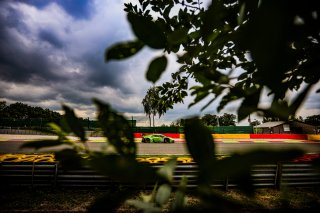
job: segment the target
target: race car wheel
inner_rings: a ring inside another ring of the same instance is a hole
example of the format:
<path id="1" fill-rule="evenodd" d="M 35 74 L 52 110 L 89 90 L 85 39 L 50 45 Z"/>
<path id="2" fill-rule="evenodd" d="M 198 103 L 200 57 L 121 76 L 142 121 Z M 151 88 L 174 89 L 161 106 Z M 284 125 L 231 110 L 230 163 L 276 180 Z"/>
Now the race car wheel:
<path id="1" fill-rule="evenodd" d="M 146 143 L 150 143 L 151 142 L 149 138 L 147 138 L 145 139 Z"/>
<path id="2" fill-rule="evenodd" d="M 171 141 L 167 138 L 164 138 L 164 143 L 169 143 Z"/>

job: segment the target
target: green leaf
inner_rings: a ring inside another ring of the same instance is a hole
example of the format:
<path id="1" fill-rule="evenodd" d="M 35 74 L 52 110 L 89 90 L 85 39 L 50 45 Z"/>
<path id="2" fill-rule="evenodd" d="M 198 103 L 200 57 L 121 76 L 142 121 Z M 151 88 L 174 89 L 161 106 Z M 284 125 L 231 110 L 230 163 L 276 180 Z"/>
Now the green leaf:
<path id="1" fill-rule="evenodd" d="M 208 180 L 212 180 L 223 179 L 227 177 L 231 179 L 236 182 L 241 190 L 249 195 L 252 194 L 254 188 L 253 187 L 252 177 L 250 174 L 253 165 L 262 164 L 276 164 L 280 162 L 285 162 L 294 159 L 303 155 L 303 150 L 288 148 L 284 150 L 275 150 L 277 151 L 269 150 L 265 150 L 261 149 L 253 150 L 240 154 L 233 154 L 232 156 L 216 161 L 210 165 L 206 168 L 208 172 L 206 173 Z"/>
<path id="2" fill-rule="evenodd" d="M 193 158 L 199 165 L 200 169 L 205 169 L 206 165 L 211 162 L 214 158 L 215 152 L 215 147 L 213 141 L 212 135 L 209 130 L 209 129 L 204 126 L 203 125 L 201 121 L 196 117 L 192 118 L 190 118 L 185 120 L 185 128 L 184 126 L 185 137 L 188 149 Z"/>
<path id="3" fill-rule="evenodd" d="M 149 19 L 149 18 L 132 13 L 129 12 L 127 16 L 130 23 L 133 31 L 139 40 L 140 40 L 150 47 L 153 48 L 157 49 L 161 49 L 165 47 L 166 43 L 166 38 L 163 31 L 156 23 Z"/>
<path id="4" fill-rule="evenodd" d="M 72 169 L 81 168 L 82 166 L 83 159 L 77 151 L 73 149 L 64 149 L 55 153 L 55 157 L 59 162 L 63 168 L 68 169 Z"/>
<path id="5" fill-rule="evenodd" d="M 93 102 L 97 105 L 98 109 L 98 120 L 101 127 L 103 131 L 105 137 L 107 137 L 109 143 L 114 146 L 117 151 L 120 155 L 127 155 L 135 158 L 136 150 L 136 143 L 135 145 L 132 129 L 130 124 L 127 119 L 113 110 L 112 110 L 110 106 L 94 98 Z"/>
<path id="6" fill-rule="evenodd" d="M 238 120 L 240 121 L 244 119 L 252 113 L 256 111 L 259 101 L 260 93 L 258 92 L 246 97 L 241 104 L 241 105 L 238 109 Z"/>
<path id="7" fill-rule="evenodd" d="M 143 48 L 144 44 L 144 43 L 138 40 L 134 41 L 132 41 L 117 43 L 112 46 L 106 50 L 105 55 L 105 60 L 108 61 L 113 59 L 117 60 L 124 59 L 136 54 L 138 52 Z"/>
<path id="8" fill-rule="evenodd" d="M 150 64 L 146 74 L 146 79 L 154 83 L 160 78 L 161 74 L 165 71 L 167 64 L 167 59 L 165 56 L 161 56 L 161 57 L 154 58 Z"/>
<path id="9" fill-rule="evenodd" d="M 173 45 L 178 44 L 180 44 L 186 42 L 188 39 L 188 29 L 184 28 L 180 29 L 179 29 L 175 31 L 174 31 L 168 35 L 168 42 Z"/>
<path id="10" fill-rule="evenodd" d="M 187 199 L 185 193 L 187 185 L 187 181 L 188 181 L 186 176 L 183 176 L 181 179 L 178 190 L 176 191 L 175 195 L 175 199 L 173 201 L 171 208 L 172 212 L 179 212 L 179 210 L 183 209 L 187 203 Z"/>
<path id="11" fill-rule="evenodd" d="M 162 176 L 165 179 L 169 182 L 172 182 L 173 180 L 173 174 L 176 167 L 176 159 L 171 159 L 168 161 L 157 171 L 158 175 Z"/>
<path id="12" fill-rule="evenodd" d="M 73 110 L 67 106 L 65 105 L 63 105 L 63 109 L 65 113 L 65 114 L 63 117 L 63 119 L 74 134 L 80 138 L 82 142 L 85 142 L 87 140 L 86 138 L 84 129 L 80 121 L 76 116 Z"/>
<path id="13" fill-rule="evenodd" d="M 38 149 L 47 147 L 51 147 L 61 145 L 66 143 L 64 143 L 58 140 L 36 140 L 38 141 L 33 141 L 27 142 L 21 145 L 20 148 L 31 148 Z"/>
<path id="14" fill-rule="evenodd" d="M 245 2 L 241 4 L 238 18 L 237 19 L 239 25 L 243 23 L 245 15 L 246 10 L 245 9 L 246 5 Z"/>
<path id="15" fill-rule="evenodd" d="M 102 174 L 107 176 L 117 181 L 122 181 L 126 182 L 135 183 L 146 184 L 155 183 L 156 179 L 156 174 L 155 169 L 146 164 L 139 163 L 133 158 L 129 156 L 122 156 L 114 154 L 107 155 L 103 155 L 99 154 L 101 155 L 96 155 L 91 157 L 88 162 L 91 167 L 96 170 Z"/>
<path id="16" fill-rule="evenodd" d="M 171 194 L 171 186 L 170 186 L 167 184 L 162 184 L 159 188 L 156 194 L 155 200 L 158 204 L 162 206 L 163 205 L 167 202 L 168 202 L 169 199 Z"/>
<path id="17" fill-rule="evenodd" d="M 63 140 L 67 139 L 66 136 L 68 135 L 60 126 L 55 123 L 52 122 L 47 125 L 51 128 L 52 128 L 53 132 L 57 134 L 59 138 L 59 140 Z"/>
<path id="18" fill-rule="evenodd" d="M 288 161 L 303 155 L 303 151 L 299 149 L 288 148 L 283 150 L 275 150 L 277 151 L 271 150 L 259 149 L 253 150 L 240 154 L 234 154 L 231 156 L 217 161 L 213 164 L 211 169 L 215 169 L 211 173 L 213 177 L 218 178 L 229 176 L 236 176 L 237 174 L 241 174 L 244 169 L 245 171 L 253 165 L 260 164 L 276 164 L 282 162 Z"/>

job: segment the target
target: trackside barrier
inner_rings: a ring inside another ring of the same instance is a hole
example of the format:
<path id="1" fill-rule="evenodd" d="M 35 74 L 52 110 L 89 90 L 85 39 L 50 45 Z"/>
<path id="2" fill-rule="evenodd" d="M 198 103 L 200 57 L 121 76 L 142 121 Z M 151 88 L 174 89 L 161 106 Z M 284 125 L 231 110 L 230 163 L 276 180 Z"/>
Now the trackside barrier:
<path id="1" fill-rule="evenodd" d="M 61 168 L 57 162 L 0 162 L 0 187 L 22 186 L 35 187 L 91 187 L 110 188 L 121 185 L 144 188 L 152 188 L 154 183 L 143 185 L 135 185 L 128 183 L 119 183 L 90 169 L 86 168 L 67 170 Z M 275 188 L 279 189 L 283 186 L 304 187 L 320 186 L 320 173 L 311 164 L 305 163 L 281 163 L 283 164 L 254 165 L 251 170 L 253 181 L 253 185 L 258 188 Z M 188 187 L 197 187 L 197 179 L 198 169 L 196 163 L 178 163 L 174 173 L 174 180 L 173 185 L 178 187 L 181 177 L 186 176 L 188 180 Z M 230 188 L 237 187 L 237 183 L 231 179 L 227 177 L 224 178 L 212 180 L 212 187 L 228 190 Z M 157 168 L 162 167 L 163 163 L 151 164 L 152 167 Z"/>

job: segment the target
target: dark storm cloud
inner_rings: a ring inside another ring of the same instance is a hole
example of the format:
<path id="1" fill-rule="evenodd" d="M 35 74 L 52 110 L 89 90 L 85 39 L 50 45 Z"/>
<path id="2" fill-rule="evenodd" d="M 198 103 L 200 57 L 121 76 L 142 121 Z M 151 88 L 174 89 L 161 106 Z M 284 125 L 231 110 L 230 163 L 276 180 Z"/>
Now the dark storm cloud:
<path id="1" fill-rule="evenodd" d="M 40 40 L 46 41 L 56 48 L 60 49 L 60 48 L 64 47 L 64 43 L 52 32 L 48 30 L 41 30 L 38 35 Z"/>
<path id="2" fill-rule="evenodd" d="M 67 82 L 70 80 L 76 80 L 80 86 L 80 91 L 94 91 L 95 88 L 104 86 L 117 87 L 121 90 L 123 85 L 123 89 L 128 87 L 122 82 L 119 76 L 123 73 L 125 69 L 123 64 L 117 63 L 106 64 L 103 58 L 105 47 L 99 46 L 83 55 L 72 56 L 60 49 L 67 46 L 66 42 L 50 29 L 46 29 L 43 25 L 38 32 L 31 32 L 28 28 L 25 23 L 21 21 L 21 14 L 13 9 L 7 4 L 3 4 L 10 13 L 0 13 L 0 24 L 1 22 L 0 33 L 1 38 L 0 45 L 0 61 L 1 79 L 9 82 L 42 84 L 62 82 Z M 83 66 L 80 74 L 74 73 L 66 73 L 61 70 L 67 67 L 76 69 L 78 63 Z M 65 54 L 65 59 L 60 62 L 52 57 L 60 54 Z M 24 37 L 27 41 L 32 43 L 27 45 L 18 39 L 17 33 Z M 16 18 L 14 17 L 20 17 L 20 20 Z M 78 82 L 85 81 L 82 83 Z M 49 46 L 45 44 L 50 44 Z"/>
<path id="3" fill-rule="evenodd" d="M 1 3 L 2 9 L 0 12 L 0 25 L 1 23 L 0 32 L 0 63 L 1 79 L 3 80 L 15 82 L 29 82 L 36 76 L 43 79 L 50 79 L 54 80 L 60 78 L 47 70 L 50 70 L 51 64 L 45 56 L 45 54 L 41 50 L 37 49 L 28 48 L 25 44 L 17 39 L 17 34 L 28 37 L 27 27 L 20 21 L 16 18 L 21 16 L 21 15 L 3 3 Z"/>
<path id="4" fill-rule="evenodd" d="M 125 62 L 121 63 L 113 62 L 106 64 L 103 59 L 103 53 L 104 49 L 99 52 L 102 54 L 93 54 L 87 55 L 84 57 L 86 61 L 85 61 L 87 66 L 90 71 L 88 74 L 87 78 L 87 82 L 88 86 L 95 88 L 98 87 L 109 86 L 114 88 L 118 88 L 124 92 L 128 92 L 127 90 L 128 86 L 125 81 L 124 83 L 120 77 L 120 76 L 125 74 Z"/>

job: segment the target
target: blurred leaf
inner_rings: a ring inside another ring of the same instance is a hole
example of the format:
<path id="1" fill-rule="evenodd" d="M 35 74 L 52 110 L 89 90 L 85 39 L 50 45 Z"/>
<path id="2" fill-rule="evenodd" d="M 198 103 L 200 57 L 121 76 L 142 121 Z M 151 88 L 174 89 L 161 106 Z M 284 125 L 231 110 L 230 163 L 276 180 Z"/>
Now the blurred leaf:
<path id="1" fill-rule="evenodd" d="M 105 137 L 107 137 L 109 143 L 114 146 L 119 154 L 128 156 L 135 157 L 136 151 L 136 145 L 134 141 L 133 133 L 130 125 L 126 118 L 113 111 L 109 105 L 102 102 L 94 98 L 93 102 L 97 105 L 98 109 L 98 120 L 101 127 L 103 131 Z"/>
<path id="2" fill-rule="evenodd" d="M 73 149 L 64 149 L 60 151 L 57 151 L 55 154 L 56 161 L 57 160 L 63 168 L 68 169 L 73 169 L 80 168 L 82 167 L 83 159 L 77 151 Z"/>
<path id="3" fill-rule="evenodd" d="M 64 144 L 66 144 L 58 140 L 36 140 L 38 141 L 33 141 L 27 142 L 21 145 L 20 148 L 31 148 L 38 149 L 48 147 L 56 146 Z"/>
<path id="4" fill-rule="evenodd" d="M 168 202 L 169 199 L 171 194 L 171 186 L 170 186 L 167 184 L 161 184 L 156 194 L 155 200 L 156 202 L 157 203 L 162 206 L 163 205 L 167 202 Z"/>
<path id="5" fill-rule="evenodd" d="M 55 123 L 52 122 L 47 125 L 51 128 L 52 128 L 54 133 L 58 135 L 59 139 L 59 140 L 63 140 L 67 139 L 66 136 L 68 135 L 60 126 Z"/>
<path id="6" fill-rule="evenodd" d="M 195 118 L 190 118 L 185 120 L 184 133 L 185 131 L 185 137 L 188 149 L 194 160 L 198 163 L 200 167 L 205 167 L 207 163 L 214 159 L 215 151 L 212 135 L 210 132 L 202 123 L 197 117 L 193 117 Z"/>
<path id="7" fill-rule="evenodd" d="M 208 173 L 212 172 L 212 170 L 208 170 L 210 166 L 215 160 L 215 147 L 213 141 L 212 135 L 208 129 L 202 123 L 197 117 L 193 117 L 195 118 L 186 119 L 184 129 L 185 135 L 185 139 L 187 144 L 188 150 L 192 157 L 199 167 L 199 171 L 198 180 L 199 184 L 207 184 L 210 180 Z"/>
<path id="8" fill-rule="evenodd" d="M 171 159 L 165 163 L 157 172 L 157 174 L 161 176 L 169 182 L 172 182 L 173 180 L 173 176 L 176 166 L 176 159 Z"/>
<path id="9" fill-rule="evenodd" d="M 164 56 L 160 56 L 162 57 L 158 57 L 152 60 L 147 71 L 146 75 L 146 79 L 154 83 L 160 78 L 161 74 L 165 71 L 167 64 L 167 58 Z"/>
<path id="10" fill-rule="evenodd" d="M 115 180 L 120 181 L 138 183 L 144 184 L 151 183 L 155 183 L 156 179 L 156 174 L 155 169 L 146 164 L 139 163 L 133 158 L 129 156 L 111 155 L 97 155 L 91 157 L 88 162 L 91 167 L 98 171 L 102 174 L 112 178 Z"/>
<path id="11" fill-rule="evenodd" d="M 133 55 L 134 55 L 142 49 L 144 45 L 142 41 L 136 40 L 137 41 L 133 41 L 123 42 L 115 44 L 106 50 L 105 55 L 105 60 L 108 61 L 114 59 L 118 60 L 127 58 Z"/>
<path id="12" fill-rule="evenodd" d="M 85 132 L 83 127 L 80 121 L 76 116 L 73 110 L 74 109 L 72 109 L 65 105 L 63 105 L 63 109 L 65 113 L 63 117 L 63 119 L 74 134 L 80 138 L 82 142 L 85 142 L 87 139 L 85 135 Z"/>
<path id="13" fill-rule="evenodd" d="M 174 31 L 168 35 L 168 42 L 170 42 L 172 44 L 180 44 L 187 41 L 188 37 L 188 29 L 184 28 L 180 29 Z"/>
<path id="14" fill-rule="evenodd" d="M 242 121 L 244 119 L 252 113 L 256 111 L 259 102 L 260 94 L 260 90 L 259 90 L 253 94 L 250 95 L 246 97 L 245 98 L 238 109 L 238 121 Z"/>
<path id="15" fill-rule="evenodd" d="M 275 151 L 271 150 L 265 150 L 259 149 L 257 150 L 253 150 L 246 153 L 240 154 L 234 154 L 231 156 L 220 160 L 211 165 L 212 167 L 211 169 L 207 168 L 211 171 L 212 178 L 219 178 L 239 176 L 239 174 L 244 174 L 250 169 L 252 165 L 259 164 L 276 164 L 280 162 L 288 161 L 303 155 L 303 151 L 299 149 L 291 149 Z"/>
<path id="16" fill-rule="evenodd" d="M 143 41 L 148 46 L 156 49 L 160 49 L 164 48 L 166 43 L 166 39 L 164 33 L 160 27 L 154 22 L 148 18 L 143 16 L 138 15 L 133 13 L 128 13 L 127 17 L 131 25 L 133 31 L 139 40 Z"/>
<path id="17" fill-rule="evenodd" d="M 172 212 L 178 212 L 184 208 L 187 203 L 187 200 L 185 192 L 186 190 L 188 180 L 186 176 L 182 176 L 178 189 L 175 194 L 175 197 L 173 201 L 172 202 L 171 208 Z"/>

